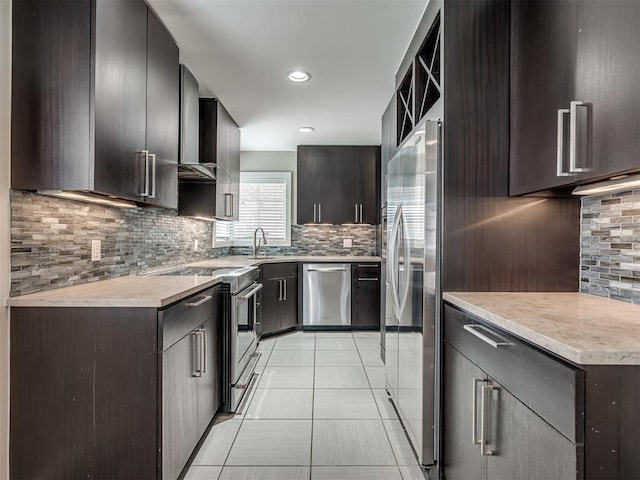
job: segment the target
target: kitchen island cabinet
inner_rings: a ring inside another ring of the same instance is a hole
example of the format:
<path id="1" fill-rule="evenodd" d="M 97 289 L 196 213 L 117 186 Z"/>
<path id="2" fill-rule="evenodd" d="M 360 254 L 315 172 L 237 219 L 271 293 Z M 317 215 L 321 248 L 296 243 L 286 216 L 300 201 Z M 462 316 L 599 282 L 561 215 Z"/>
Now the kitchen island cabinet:
<path id="1" fill-rule="evenodd" d="M 126 199 L 149 205 L 177 208 L 178 121 L 179 117 L 178 49 L 170 34 L 154 13 L 142 0 L 38 1 L 17 0 L 13 2 L 12 127 L 12 188 L 26 190 L 68 190 Z"/>
<path id="2" fill-rule="evenodd" d="M 638 307 L 576 293 L 445 293 L 444 330 L 444 473 L 447 478 L 581 479 L 640 478 L 640 465 L 635 450 L 640 438 L 640 416 L 636 407 L 640 389 L 640 350 L 638 346 Z"/>
<path id="3" fill-rule="evenodd" d="M 12 479 L 52 478 L 129 479 L 176 479 L 220 405 L 221 363 L 220 331 L 222 314 L 219 285 L 215 285 L 164 308 L 145 306 L 58 306 L 11 307 L 11 394 L 10 471 Z"/>

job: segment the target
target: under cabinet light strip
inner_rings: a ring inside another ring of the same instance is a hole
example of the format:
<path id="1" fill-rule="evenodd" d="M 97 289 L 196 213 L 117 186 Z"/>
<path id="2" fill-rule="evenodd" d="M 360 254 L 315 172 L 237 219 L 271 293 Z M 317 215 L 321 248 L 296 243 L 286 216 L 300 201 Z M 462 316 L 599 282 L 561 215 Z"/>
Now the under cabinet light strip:
<path id="1" fill-rule="evenodd" d="M 614 179 L 577 187 L 572 192 L 573 195 L 594 195 L 614 192 L 629 189 L 636 187 L 640 187 L 640 174 L 618 177 Z"/>

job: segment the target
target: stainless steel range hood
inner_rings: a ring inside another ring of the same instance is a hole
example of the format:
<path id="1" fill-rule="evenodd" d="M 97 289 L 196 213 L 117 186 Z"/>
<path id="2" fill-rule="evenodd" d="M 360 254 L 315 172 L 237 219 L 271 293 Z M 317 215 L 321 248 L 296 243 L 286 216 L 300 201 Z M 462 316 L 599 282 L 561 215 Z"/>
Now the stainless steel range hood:
<path id="1" fill-rule="evenodd" d="M 180 181 L 210 181 L 212 182 L 216 180 L 216 163 L 191 163 L 187 164 L 178 164 L 178 176 Z"/>

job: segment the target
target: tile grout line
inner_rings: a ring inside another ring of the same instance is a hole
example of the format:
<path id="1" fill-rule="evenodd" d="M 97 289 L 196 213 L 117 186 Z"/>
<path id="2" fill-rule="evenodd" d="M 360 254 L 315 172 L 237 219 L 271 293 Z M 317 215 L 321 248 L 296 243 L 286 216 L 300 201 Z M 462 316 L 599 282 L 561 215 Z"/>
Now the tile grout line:
<path id="1" fill-rule="evenodd" d="M 314 346 L 313 353 L 314 351 L 313 359 L 314 357 L 312 392 L 311 417 L 311 434 L 310 443 L 309 476 L 309 480 L 312 480 L 313 470 L 313 437 L 314 421 L 315 399 L 315 391 L 316 387 L 315 385 L 316 367 L 317 345 L 317 338 L 314 334 Z"/>

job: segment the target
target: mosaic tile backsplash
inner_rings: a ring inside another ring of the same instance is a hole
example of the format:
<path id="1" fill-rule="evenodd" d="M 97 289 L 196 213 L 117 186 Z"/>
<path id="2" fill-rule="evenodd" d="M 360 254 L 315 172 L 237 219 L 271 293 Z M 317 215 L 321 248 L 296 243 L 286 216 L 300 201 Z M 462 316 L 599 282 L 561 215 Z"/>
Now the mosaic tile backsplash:
<path id="1" fill-rule="evenodd" d="M 251 248 L 210 248 L 212 235 L 212 222 L 176 216 L 176 210 L 144 208 L 122 209 L 49 197 L 21 191 L 13 191 L 11 195 L 11 295 L 13 296 L 126 275 L 155 268 L 173 266 L 204 259 L 234 254 L 250 254 Z M 272 255 L 338 255 L 342 254 L 363 255 L 375 255 L 375 226 L 292 226 L 292 247 L 266 247 L 262 250 Z M 97 262 L 91 262 L 91 240 L 102 240 L 102 260 Z M 342 248 L 342 235 L 353 239 L 353 248 L 347 249 Z M 194 250 L 195 239 L 199 245 L 198 251 Z"/>
<path id="2" fill-rule="evenodd" d="M 366 225 L 293 225 L 291 233 L 291 247 L 264 246 L 260 248 L 260 254 L 273 255 L 360 255 L 371 256 L 376 255 L 376 226 Z M 231 247 L 232 255 L 252 254 L 252 247 Z M 348 248 L 343 247 L 343 241 L 344 237 L 352 239 L 352 247 Z"/>
<path id="3" fill-rule="evenodd" d="M 582 199 L 581 232 L 581 271 L 580 288 L 581 292 L 640 304 L 640 188 L 606 195 L 586 197 Z"/>

